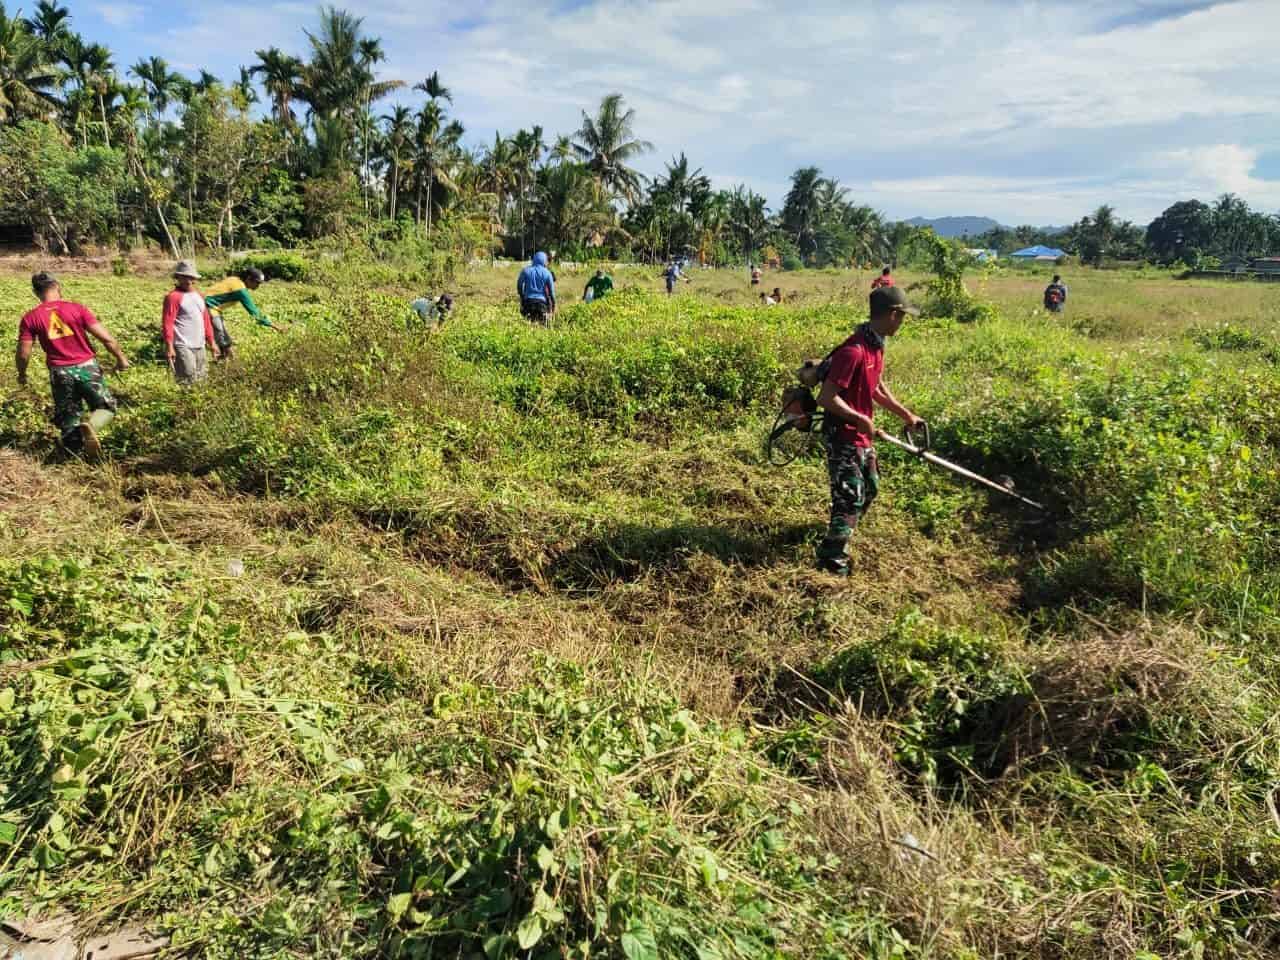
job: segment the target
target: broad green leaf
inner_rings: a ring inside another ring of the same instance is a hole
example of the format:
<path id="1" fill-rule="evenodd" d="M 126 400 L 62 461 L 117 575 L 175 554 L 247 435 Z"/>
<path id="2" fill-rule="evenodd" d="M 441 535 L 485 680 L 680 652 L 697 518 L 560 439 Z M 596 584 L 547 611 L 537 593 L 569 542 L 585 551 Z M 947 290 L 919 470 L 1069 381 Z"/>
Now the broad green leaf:
<path id="1" fill-rule="evenodd" d="M 15 690 L 10 687 L 6 687 L 0 690 L 0 713 L 7 712 L 13 709 L 15 701 Z"/>
<path id="2" fill-rule="evenodd" d="M 546 874 L 554 871 L 556 867 L 556 862 L 554 853 L 544 845 L 539 847 L 535 859 L 538 865 Z"/>
<path id="3" fill-rule="evenodd" d="M 0 844 L 10 845 L 15 842 L 18 831 L 18 825 L 7 821 L 0 821 Z"/>
<path id="4" fill-rule="evenodd" d="M 412 895 L 409 893 L 398 893 L 391 896 L 388 900 L 387 905 L 387 909 L 393 919 L 398 921 L 404 914 L 407 910 L 410 904 Z"/>
<path id="5" fill-rule="evenodd" d="M 522 920 L 517 929 L 517 941 L 521 949 L 526 950 L 531 949 L 541 938 L 543 931 L 541 919 L 537 914 L 531 913 Z"/>
<path id="6" fill-rule="evenodd" d="M 622 949 L 628 960 L 658 960 L 659 956 L 655 936 L 652 930 L 642 923 L 633 922 L 622 935 L 621 940 Z"/>

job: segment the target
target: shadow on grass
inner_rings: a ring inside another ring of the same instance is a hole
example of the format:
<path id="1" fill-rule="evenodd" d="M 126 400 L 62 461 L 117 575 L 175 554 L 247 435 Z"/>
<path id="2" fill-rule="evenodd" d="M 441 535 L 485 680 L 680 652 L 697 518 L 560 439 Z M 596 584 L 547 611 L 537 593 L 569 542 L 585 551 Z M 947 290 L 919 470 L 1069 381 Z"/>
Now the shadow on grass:
<path id="1" fill-rule="evenodd" d="M 603 534 L 587 538 L 559 553 L 548 566 L 549 579 L 559 589 L 571 592 L 595 590 L 611 582 L 636 580 L 650 572 L 670 572 L 682 568 L 690 556 L 700 554 L 711 556 L 724 563 L 749 568 L 761 568 L 792 557 L 799 546 L 820 537 L 823 527 L 819 522 L 766 528 L 762 527 L 684 524 L 655 528 L 632 524 L 624 524 Z"/>

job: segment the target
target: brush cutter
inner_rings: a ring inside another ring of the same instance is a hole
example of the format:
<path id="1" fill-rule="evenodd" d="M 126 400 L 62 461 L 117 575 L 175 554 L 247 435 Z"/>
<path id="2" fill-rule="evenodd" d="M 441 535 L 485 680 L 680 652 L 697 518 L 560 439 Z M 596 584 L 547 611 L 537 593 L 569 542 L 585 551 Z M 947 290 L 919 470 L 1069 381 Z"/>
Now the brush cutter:
<path id="1" fill-rule="evenodd" d="M 916 436 L 921 437 L 922 442 L 915 444 L 903 440 L 881 431 L 877 431 L 877 437 L 934 465 L 1019 501 L 1042 512 L 1047 512 L 1047 508 L 1041 504 L 1020 495 L 1013 490 L 1011 480 L 1007 485 L 991 480 L 929 452 L 930 438 L 927 424 L 922 423 L 916 432 Z M 908 429 L 908 437 L 912 437 L 912 432 Z"/>

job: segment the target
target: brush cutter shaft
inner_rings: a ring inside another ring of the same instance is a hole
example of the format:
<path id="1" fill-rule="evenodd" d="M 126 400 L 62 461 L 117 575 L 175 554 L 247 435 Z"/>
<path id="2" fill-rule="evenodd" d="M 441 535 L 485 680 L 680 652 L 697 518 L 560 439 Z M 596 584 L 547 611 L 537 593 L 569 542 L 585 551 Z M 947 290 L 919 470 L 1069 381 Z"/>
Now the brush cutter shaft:
<path id="1" fill-rule="evenodd" d="M 887 442 L 919 457 L 930 463 L 1012 498 L 1043 512 L 1047 509 L 1041 504 L 1024 497 L 993 481 L 914 445 L 881 431 L 878 436 Z"/>

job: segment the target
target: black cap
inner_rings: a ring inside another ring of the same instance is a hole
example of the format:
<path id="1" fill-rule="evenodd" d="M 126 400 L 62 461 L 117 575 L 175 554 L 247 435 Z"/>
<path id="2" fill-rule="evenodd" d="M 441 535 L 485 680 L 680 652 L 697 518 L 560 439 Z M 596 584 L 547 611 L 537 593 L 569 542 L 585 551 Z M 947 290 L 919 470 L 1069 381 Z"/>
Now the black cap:
<path id="1" fill-rule="evenodd" d="M 58 284 L 57 280 L 53 275 L 46 271 L 42 271 L 33 275 L 31 279 L 32 288 L 37 296 L 43 295 L 46 290 Z"/>
<path id="2" fill-rule="evenodd" d="M 894 286 L 874 288 L 870 295 L 870 313 L 874 316 L 883 314 L 895 309 L 904 311 L 913 316 L 919 316 L 920 309 L 910 304 L 900 287 Z"/>
<path id="3" fill-rule="evenodd" d="M 258 283 L 264 283 L 266 278 L 262 270 L 256 267 L 251 266 L 243 270 L 240 277 L 245 280 L 252 280 Z"/>

